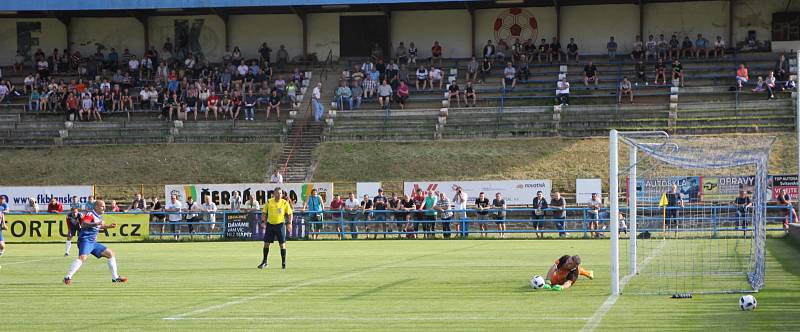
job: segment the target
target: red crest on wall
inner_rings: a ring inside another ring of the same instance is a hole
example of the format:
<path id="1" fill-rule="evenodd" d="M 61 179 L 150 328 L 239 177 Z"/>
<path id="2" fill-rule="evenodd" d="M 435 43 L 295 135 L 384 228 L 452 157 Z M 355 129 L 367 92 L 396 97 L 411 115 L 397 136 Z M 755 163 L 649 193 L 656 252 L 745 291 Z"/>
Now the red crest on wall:
<path id="1" fill-rule="evenodd" d="M 523 42 L 530 38 L 536 40 L 538 36 L 538 24 L 532 12 L 523 8 L 510 8 L 501 12 L 496 19 L 494 23 L 494 35 L 496 41 L 503 40 L 511 45 L 517 37 Z"/>

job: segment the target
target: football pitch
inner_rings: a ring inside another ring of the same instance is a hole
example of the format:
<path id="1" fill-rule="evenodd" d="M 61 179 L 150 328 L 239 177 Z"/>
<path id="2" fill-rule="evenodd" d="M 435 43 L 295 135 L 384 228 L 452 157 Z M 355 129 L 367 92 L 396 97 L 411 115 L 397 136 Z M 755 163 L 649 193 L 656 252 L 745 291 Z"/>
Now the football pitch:
<path id="1" fill-rule="evenodd" d="M 60 282 L 77 251 L 74 245 L 71 257 L 62 257 L 64 244 L 8 244 L 5 255 L 0 258 L 0 291 L 4 331 L 84 330 L 88 331 L 319 330 L 454 330 L 529 331 L 543 329 L 574 331 L 581 330 L 731 330 L 799 330 L 800 322 L 800 251 L 786 239 L 772 239 L 768 240 L 766 287 L 755 295 L 759 305 L 753 313 L 738 310 L 738 294 L 698 295 L 691 299 L 677 300 L 655 295 L 623 295 L 611 306 L 609 299 L 609 240 L 499 240 L 305 241 L 288 243 L 288 268 L 281 271 L 279 250 L 273 245 L 268 269 L 255 269 L 261 258 L 260 242 L 155 243 L 109 243 L 117 255 L 121 275 L 131 278 L 127 284 L 113 284 L 104 260 L 88 259 L 69 287 Z M 581 254 L 584 267 L 595 271 L 595 280 L 580 279 L 573 288 L 560 292 L 531 289 L 527 281 L 535 274 L 544 275 L 553 261 L 562 254 Z"/>

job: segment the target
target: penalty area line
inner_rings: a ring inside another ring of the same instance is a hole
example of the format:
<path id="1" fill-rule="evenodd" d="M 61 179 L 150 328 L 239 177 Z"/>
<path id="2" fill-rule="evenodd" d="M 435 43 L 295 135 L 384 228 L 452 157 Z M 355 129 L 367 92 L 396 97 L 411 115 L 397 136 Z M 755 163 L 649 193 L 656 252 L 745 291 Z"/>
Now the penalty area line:
<path id="1" fill-rule="evenodd" d="M 592 332 L 597 328 L 606 314 L 608 313 L 618 300 L 619 296 L 618 294 L 610 294 L 603 303 L 587 321 L 581 330 L 581 332 Z M 666 240 L 662 240 L 657 249 L 652 251 L 650 255 L 643 260 L 639 267 L 641 270 L 645 268 L 656 255 L 656 253 L 660 253 L 664 247 Z M 629 282 L 633 275 L 627 273 L 620 281 L 620 289 L 623 289 L 625 285 Z"/>
<path id="2" fill-rule="evenodd" d="M 204 308 L 198 309 L 181 314 L 173 316 L 162 318 L 164 320 L 181 320 L 190 319 L 187 317 L 222 309 L 235 305 L 241 304 L 255 300 L 264 298 L 275 295 L 289 292 L 301 288 L 323 283 L 327 283 L 339 280 L 351 278 L 360 275 L 385 269 L 388 267 L 377 267 L 369 269 L 355 272 L 331 278 L 311 280 L 295 285 L 285 287 L 272 291 L 235 300 L 214 305 Z"/>
<path id="3" fill-rule="evenodd" d="M 458 320 L 481 321 L 539 321 L 543 320 L 554 321 L 566 321 L 570 320 L 577 321 L 584 321 L 590 319 L 585 317 L 544 317 L 540 316 L 534 317 L 480 317 L 458 316 L 430 317 L 321 317 L 315 316 L 312 320 L 329 321 L 373 321 L 377 322 L 386 321 L 454 321 Z M 302 320 L 307 321 L 310 317 L 280 317 L 276 316 L 274 317 L 187 317 L 168 319 L 169 320 L 186 320 L 209 321 L 291 321 Z"/>

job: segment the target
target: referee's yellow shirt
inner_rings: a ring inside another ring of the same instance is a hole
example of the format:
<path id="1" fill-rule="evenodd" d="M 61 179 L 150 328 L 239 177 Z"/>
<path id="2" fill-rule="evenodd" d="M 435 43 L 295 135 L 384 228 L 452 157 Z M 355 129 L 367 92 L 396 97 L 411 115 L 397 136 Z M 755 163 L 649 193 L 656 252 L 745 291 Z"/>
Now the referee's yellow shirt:
<path id="1" fill-rule="evenodd" d="M 284 223 L 287 215 L 292 215 L 293 211 L 291 206 L 287 200 L 282 199 L 276 202 L 274 199 L 269 199 L 263 207 L 262 212 L 266 214 L 268 223 L 273 224 L 279 224 Z"/>

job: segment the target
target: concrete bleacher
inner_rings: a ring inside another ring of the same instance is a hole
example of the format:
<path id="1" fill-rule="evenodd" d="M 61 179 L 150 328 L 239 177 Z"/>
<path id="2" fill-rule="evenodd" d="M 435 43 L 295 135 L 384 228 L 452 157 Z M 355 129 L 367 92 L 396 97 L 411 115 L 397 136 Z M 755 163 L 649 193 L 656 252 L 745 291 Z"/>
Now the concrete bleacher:
<path id="1" fill-rule="evenodd" d="M 618 105 L 617 86 L 623 76 L 634 77 L 634 63 L 627 58 L 623 62 L 611 63 L 604 57 L 590 57 L 599 68 L 601 80 L 598 90 L 592 84 L 588 90 L 583 86 L 583 66 L 588 59 L 582 59 L 580 64 L 571 63 L 564 68 L 557 64 L 532 64 L 529 80 L 517 83 L 516 89 L 503 91 L 500 79 L 502 73 L 501 64 L 497 64 L 487 82 L 474 84 L 479 99 L 477 107 L 460 107 L 455 103 L 443 103 L 445 89 L 416 90 L 412 84 L 411 95 L 404 110 L 394 106 L 388 111 L 379 109 L 376 99 L 364 100 L 360 109 L 331 112 L 325 134 L 327 140 L 400 140 L 442 138 L 447 139 L 534 136 L 605 136 L 610 128 L 626 130 L 664 130 L 681 134 L 703 134 L 788 131 L 794 129 L 794 113 L 792 93 L 776 93 L 776 99 L 768 101 L 766 92 L 752 93 L 750 85 L 738 92 L 735 88 L 734 74 L 739 62 L 748 65 L 753 85 L 758 76 L 766 76 L 773 67 L 778 54 L 770 53 L 745 53 L 718 59 L 682 59 L 686 79 L 683 87 L 673 89 L 669 80 L 666 85 L 653 85 L 655 61 L 648 62 L 647 83 L 635 86 L 635 104 L 629 104 L 625 98 Z M 570 106 L 555 106 L 555 83 L 563 68 L 571 87 Z M 443 65 L 446 73 L 457 67 L 459 86 L 465 86 L 465 67 L 468 59 L 447 59 Z M 349 69 L 359 60 L 351 60 L 343 65 Z"/>

